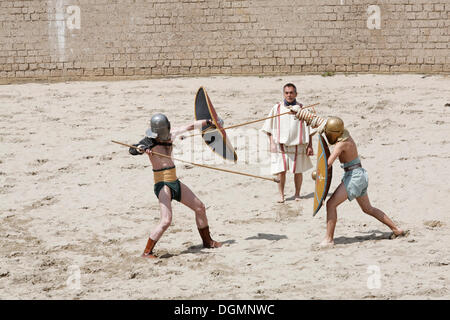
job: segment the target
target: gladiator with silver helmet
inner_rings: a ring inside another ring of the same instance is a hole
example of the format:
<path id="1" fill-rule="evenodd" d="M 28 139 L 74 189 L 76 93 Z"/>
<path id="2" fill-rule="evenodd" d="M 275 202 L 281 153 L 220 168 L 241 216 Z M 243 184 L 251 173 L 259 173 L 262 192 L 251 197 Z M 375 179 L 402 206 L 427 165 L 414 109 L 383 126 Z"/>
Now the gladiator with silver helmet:
<path id="1" fill-rule="evenodd" d="M 170 139 L 170 132 L 171 126 L 170 122 L 167 117 L 163 114 L 161 113 L 160 113 L 153 115 L 150 121 L 150 127 L 146 132 L 146 136 L 150 138 L 157 139 L 157 138 L 163 141 L 171 140 Z"/>
<path id="2" fill-rule="evenodd" d="M 196 224 L 205 248 L 217 248 L 221 246 L 221 243 L 212 239 L 210 234 L 208 221 L 206 215 L 206 209 L 200 201 L 190 189 L 177 178 L 176 168 L 172 154 L 173 140 L 182 133 L 200 127 L 207 126 L 207 120 L 199 120 L 187 126 L 173 128 L 171 133 L 171 124 L 167 117 L 162 113 L 158 113 L 152 116 L 149 127 L 145 133 L 145 137 L 137 144 L 129 145 L 129 153 L 132 155 L 138 155 L 147 154 L 152 165 L 154 185 L 153 190 L 160 204 L 160 223 L 154 228 L 150 234 L 145 248 L 142 257 L 152 259 L 156 258 L 153 252 L 154 247 L 170 224 L 172 213 L 172 209 L 170 203 L 174 200 L 180 202 L 196 212 Z M 191 205 L 193 202 L 202 204 L 195 206 Z"/>
<path id="3" fill-rule="evenodd" d="M 170 131 L 171 127 L 170 123 L 168 119 L 164 114 L 158 113 L 153 116 L 150 121 L 150 128 L 146 130 L 144 138 L 138 143 L 129 148 L 129 153 L 132 155 L 139 155 L 144 153 L 146 149 L 151 149 L 157 145 L 169 146 L 173 145 L 170 140 L 171 136 Z M 133 148 L 137 146 L 139 148 Z"/>

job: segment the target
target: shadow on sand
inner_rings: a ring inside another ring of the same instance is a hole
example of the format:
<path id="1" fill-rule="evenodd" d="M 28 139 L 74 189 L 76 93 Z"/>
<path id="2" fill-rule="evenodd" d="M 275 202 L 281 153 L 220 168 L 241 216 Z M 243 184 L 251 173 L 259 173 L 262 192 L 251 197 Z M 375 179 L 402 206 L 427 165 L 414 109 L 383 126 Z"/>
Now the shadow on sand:
<path id="1" fill-rule="evenodd" d="M 267 234 L 265 233 L 258 233 L 257 236 L 250 237 L 245 239 L 246 240 L 264 240 L 277 241 L 283 239 L 287 239 L 287 236 L 285 235 Z"/>
<path id="2" fill-rule="evenodd" d="M 300 199 L 309 199 L 314 198 L 314 192 L 310 193 L 306 195 L 300 196 Z M 284 199 L 287 201 L 291 201 L 295 200 L 294 196 L 291 196 L 291 197 Z M 328 193 L 326 198 L 331 197 L 332 193 Z"/>
<path id="3" fill-rule="evenodd" d="M 175 256 L 179 256 L 183 254 L 207 254 L 211 253 L 207 251 L 202 251 L 205 249 L 202 244 L 198 244 L 200 245 L 196 245 L 188 247 L 188 249 L 183 251 L 176 254 L 167 253 L 160 256 L 159 258 L 167 259 Z M 222 245 L 230 245 L 235 243 L 237 241 L 233 240 L 227 240 L 225 241 L 221 241 Z"/>
<path id="4" fill-rule="evenodd" d="M 390 240 L 390 238 L 392 234 L 392 232 L 381 232 L 377 230 L 372 230 L 365 233 L 370 233 L 370 234 L 362 236 L 350 237 L 338 237 L 334 239 L 334 243 L 337 244 L 349 244 L 358 243 L 366 241 L 383 240 Z"/>

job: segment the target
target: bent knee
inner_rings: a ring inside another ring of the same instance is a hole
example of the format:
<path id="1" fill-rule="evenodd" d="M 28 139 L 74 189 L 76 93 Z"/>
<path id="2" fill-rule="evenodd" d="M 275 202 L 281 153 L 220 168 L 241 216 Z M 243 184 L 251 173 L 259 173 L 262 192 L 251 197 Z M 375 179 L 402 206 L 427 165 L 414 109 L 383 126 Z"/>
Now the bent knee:
<path id="1" fill-rule="evenodd" d="M 201 214 L 205 214 L 206 210 L 206 209 L 205 205 L 201 202 L 199 202 L 196 206 L 194 210 L 196 213 Z"/>
<path id="2" fill-rule="evenodd" d="M 370 215 L 372 215 L 374 211 L 374 207 L 370 206 L 362 208 L 362 211 L 367 214 Z"/>
<path id="3" fill-rule="evenodd" d="M 164 218 L 166 219 L 162 219 L 160 223 L 161 227 L 165 230 L 168 229 L 172 221 L 172 219 L 168 218 Z"/>
<path id="4" fill-rule="evenodd" d="M 335 208 L 338 206 L 331 200 L 333 199 L 329 199 L 326 203 L 326 208 L 329 209 Z"/>

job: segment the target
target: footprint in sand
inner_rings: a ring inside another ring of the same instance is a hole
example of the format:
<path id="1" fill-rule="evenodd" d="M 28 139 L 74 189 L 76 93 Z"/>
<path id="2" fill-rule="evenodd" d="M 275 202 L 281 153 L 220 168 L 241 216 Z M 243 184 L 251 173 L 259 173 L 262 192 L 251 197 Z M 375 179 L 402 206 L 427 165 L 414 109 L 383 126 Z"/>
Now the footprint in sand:
<path id="1" fill-rule="evenodd" d="M 277 220 L 279 221 L 283 220 L 287 220 L 291 218 L 294 218 L 299 216 L 303 209 L 304 208 L 287 208 L 287 210 L 286 211 L 286 206 L 283 206 L 283 208 L 277 208 L 280 210 L 277 210 Z"/>
<path id="2" fill-rule="evenodd" d="M 427 229 L 432 229 L 439 228 L 445 226 L 445 223 L 441 221 L 437 220 L 429 220 L 431 221 L 426 221 L 425 220 L 424 225 L 427 226 Z"/>
<path id="3" fill-rule="evenodd" d="M 10 275 L 9 271 L 4 270 L 0 270 L 0 278 L 8 277 Z"/>
<path id="4" fill-rule="evenodd" d="M 58 168 L 58 172 L 73 172 L 73 167 L 72 165 L 68 165 L 68 166 Z"/>
<path id="5" fill-rule="evenodd" d="M 9 190 L 15 187 L 15 185 L 3 185 L 0 189 L 0 194 L 5 194 L 10 192 Z"/>
<path id="6" fill-rule="evenodd" d="M 143 274 L 141 272 L 135 271 L 131 271 L 133 272 L 129 272 L 128 275 L 128 279 L 136 279 L 141 278 L 139 277 Z"/>
<path id="7" fill-rule="evenodd" d="M 81 136 L 83 137 L 76 137 L 72 138 L 72 141 L 80 141 L 95 140 L 95 137 Z"/>
<path id="8" fill-rule="evenodd" d="M 145 166 L 134 164 L 130 164 L 126 166 L 122 166 L 119 168 L 126 170 L 141 169 L 145 168 L 143 167 Z"/>
<path id="9" fill-rule="evenodd" d="M 21 143 L 25 143 L 31 141 L 28 139 L 17 138 L 13 138 L 9 140 L 11 141 L 9 142 L 17 144 Z"/>
<path id="10" fill-rule="evenodd" d="M 37 159 L 34 164 L 34 165 L 38 164 L 36 165 L 42 165 L 48 162 L 50 160 L 46 159 Z"/>
<path id="11" fill-rule="evenodd" d="M 47 196 L 39 200 L 34 202 L 29 206 L 25 206 L 24 210 L 25 212 L 29 211 L 42 207 L 46 206 L 50 206 L 60 201 L 53 196 Z"/>
<path id="12" fill-rule="evenodd" d="M 108 161 L 113 159 L 113 157 L 111 156 L 104 155 L 100 157 L 100 160 L 103 161 Z"/>

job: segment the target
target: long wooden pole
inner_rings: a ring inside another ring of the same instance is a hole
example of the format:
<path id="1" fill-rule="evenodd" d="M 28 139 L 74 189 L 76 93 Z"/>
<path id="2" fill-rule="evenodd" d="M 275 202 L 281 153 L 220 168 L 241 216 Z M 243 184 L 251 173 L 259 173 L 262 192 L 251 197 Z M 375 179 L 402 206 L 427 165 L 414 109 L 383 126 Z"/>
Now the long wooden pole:
<path id="1" fill-rule="evenodd" d="M 223 128 L 221 129 L 225 130 L 247 125 L 258 122 L 265 121 L 265 120 L 277 117 L 288 114 L 292 114 L 292 110 L 288 112 L 282 113 L 281 114 L 268 117 L 251 121 L 238 124 Z M 199 133 L 192 134 L 188 136 L 184 136 L 183 139 L 196 136 L 199 135 L 205 134 L 206 132 L 210 133 L 211 132 L 218 131 L 218 128 L 210 130 L 208 128 Z M 311 105 L 302 107 L 301 109 L 304 109 L 313 107 L 318 105 L 321 103 L 317 103 Z"/>
<path id="2" fill-rule="evenodd" d="M 196 166 L 224 172 L 242 175 L 250 177 L 262 179 L 278 183 L 280 182 L 280 180 L 276 178 L 269 178 L 250 174 L 241 172 L 224 169 L 219 168 L 206 165 L 199 164 L 183 160 L 173 158 L 170 156 L 165 155 L 157 152 L 152 151 L 152 154 L 171 159 L 175 161 L 177 161 L 190 164 Z M 135 146 L 112 140 L 110 140 L 114 143 L 125 146 L 143 151 L 143 150 Z"/>

